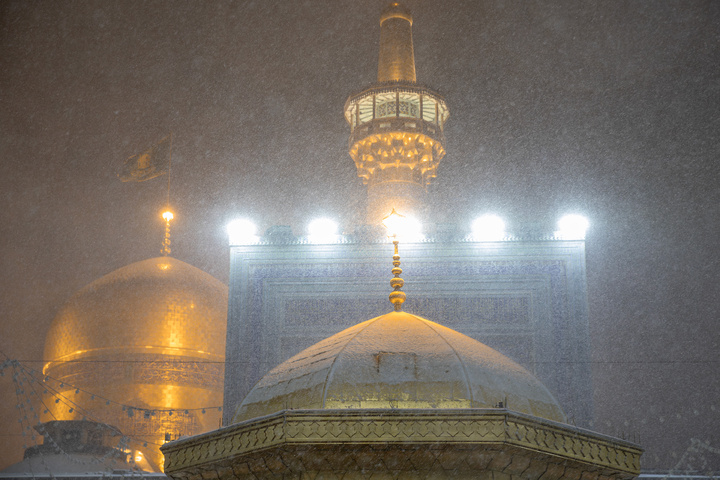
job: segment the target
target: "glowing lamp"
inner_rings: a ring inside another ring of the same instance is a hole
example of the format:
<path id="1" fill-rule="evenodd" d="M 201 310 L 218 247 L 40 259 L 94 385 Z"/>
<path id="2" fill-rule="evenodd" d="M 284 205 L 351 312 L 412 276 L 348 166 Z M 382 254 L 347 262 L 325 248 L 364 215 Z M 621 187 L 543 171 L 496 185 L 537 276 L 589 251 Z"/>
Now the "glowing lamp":
<path id="1" fill-rule="evenodd" d="M 556 237 L 568 240 L 579 240 L 584 239 L 587 230 L 589 226 L 588 220 L 583 216 L 575 214 L 570 214 L 562 217 L 558 222 L 558 231 L 554 233 Z"/>
<path id="2" fill-rule="evenodd" d="M 230 245 L 243 245 L 256 243 L 258 240 L 256 233 L 256 225 L 247 219 L 237 219 L 230 222 L 226 227 L 229 238 Z"/>
<path id="3" fill-rule="evenodd" d="M 498 215 L 486 214 L 473 221 L 472 226 L 472 234 L 474 239 L 482 241 L 495 241 L 502 240 L 505 236 L 505 223 Z"/>
<path id="4" fill-rule="evenodd" d="M 338 237 L 337 233 L 338 227 L 337 223 L 327 218 L 319 218 L 312 221 L 308 226 L 309 236 L 308 238 L 311 243 L 332 243 L 337 242 Z"/>
<path id="5" fill-rule="evenodd" d="M 422 229 L 421 224 L 418 220 L 412 217 L 407 217 L 398 213 L 393 209 L 389 215 L 383 219 L 382 223 L 387 230 L 389 237 L 402 239 L 404 241 L 412 241 L 420 238 Z"/>

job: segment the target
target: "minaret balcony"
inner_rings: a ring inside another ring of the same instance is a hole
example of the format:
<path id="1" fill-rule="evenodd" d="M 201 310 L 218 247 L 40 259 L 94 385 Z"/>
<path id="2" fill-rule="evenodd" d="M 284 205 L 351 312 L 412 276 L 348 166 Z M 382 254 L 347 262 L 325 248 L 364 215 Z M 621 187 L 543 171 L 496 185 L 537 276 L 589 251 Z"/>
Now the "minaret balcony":
<path id="1" fill-rule="evenodd" d="M 432 138 L 437 142 L 444 143 L 443 127 L 449 113 L 445 100 L 437 93 L 425 87 L 412 83 L 391 82 L 370 87 L 357 94 L 350 96 L 345 105 L 345 118 L 351 128 L 350 147 L 368 136 L 389 132 L 421 133 Z"/>

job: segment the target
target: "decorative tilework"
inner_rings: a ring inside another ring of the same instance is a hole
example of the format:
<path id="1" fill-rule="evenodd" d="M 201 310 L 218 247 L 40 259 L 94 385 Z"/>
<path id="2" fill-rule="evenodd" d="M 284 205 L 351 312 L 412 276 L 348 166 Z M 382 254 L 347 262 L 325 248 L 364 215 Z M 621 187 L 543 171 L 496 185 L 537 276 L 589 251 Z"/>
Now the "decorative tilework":
<path id="1" fill-rule="evenodd" d="M 349 472 L 368 476 L 372 474 L 410 474 L 422 477 L 434 472 L 438 478 L 477 478 L 478 473 L 505 474 L 511 478 L 550 479 L 571 478 L 575 473 L 589 479 L 610 478 L 629 480 L 638 474 L 641 449 L 636 445 L 576 428 L 502 410 L 486 409 L 461 410 L 364 410 L 286 411 L 235 425 L 203 435 L 165 445 L 162 449 L 166 456 L 165 472 L 172 478 L 194 480 L 212 474 L 222 478 L 268 478 L 274 475 L 313 477 L 321 470 L 341 477 Z"/>
<path id="2" fill-rule="evenodd" d="M 478 243 L 463 241 L 429 242 L 401 245 L 407 302 L 405 310 L 459 331 L 505 353 L 535 374 L 555 395 L 572 420 L 580 425 L 588 425 L 592 417 L 592 392 L 590 377 L 584 247 L 582 242 L 548 241 L 529 241 Z M 236 347 L 228 351 L 225 399 L 225 411 L 228 416 L 247 392 L 264 373 L 304 348 L 345 328 L 387 312 L 390 308 L 387 302 L 391 245 L 359 242 L 334 245 L 285 244 L 232 247 L 228 343 Z"/>

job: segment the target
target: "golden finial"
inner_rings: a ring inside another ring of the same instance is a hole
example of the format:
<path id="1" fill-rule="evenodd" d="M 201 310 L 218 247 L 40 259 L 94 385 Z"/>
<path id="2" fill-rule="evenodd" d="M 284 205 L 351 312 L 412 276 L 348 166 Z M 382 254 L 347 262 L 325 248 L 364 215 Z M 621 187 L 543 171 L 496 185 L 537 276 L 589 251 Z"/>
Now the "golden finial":
<path id="1" fill-rule="evenodd" d="M 170 246 L 171 242 L 170 237 L 170 222 L 175 217 L 171 211 L 168 210 L 162 213 L 162 217 L 165 221 L 165 234 L 162 246 L 161 253 L 164 256 L 168 256 L 171 252 Z"/>
<path id="2" fill-rule="evenodd" d="M 393 260 L 393 267 L 391 271 L 395 277 L 390 280 L 390 284 L 393 290 L 389 295 L 389 300 L 393 305 L 395 311 L 401 311 L 402 305 L 406 298 L 406 294 L 400 290 L 404 284 L 404 280 L 399 276 L 402 272 L 399 252 L 398 248 L 399 242 L 397 236 L 406 217 L 397 213 L 394 208 L 388 216 L 384 218 L 382 223 L 388 230 L 389 236 L 393 238 L 394 251 Z"/>

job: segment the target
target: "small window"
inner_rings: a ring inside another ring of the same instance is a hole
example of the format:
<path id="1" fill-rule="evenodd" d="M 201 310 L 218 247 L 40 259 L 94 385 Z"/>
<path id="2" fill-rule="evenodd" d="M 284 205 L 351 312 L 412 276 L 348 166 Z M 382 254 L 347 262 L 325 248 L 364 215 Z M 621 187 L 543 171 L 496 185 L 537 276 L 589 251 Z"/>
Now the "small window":
<path id="1" fill-rule="evenodd" d="M 369 122 L 373 119 L 373 97 L 370 96 L 362 100 L 358 103 L 359 113 L 359 123 L 362 124 Z"/>
<path id="2" fill-rule="evenodd" d="M 435 123 L 436 121 L 436 102 L 432 98 L 427 96 L 423 96 L 423 110 L 422 115 L 424 120 L 428 122 Z"/>
<path id="3" fill-rule="evenodd" d="M 415 94 L 409 93 L 400 93 L 399 96 L 400 101 L 399 106 L 399 116 L 404 117 L 408 117 L 419 118 L 420 104 L 419 96 Z"/>
<path id="4" fill-rule="evenodd" d="M 375 118 L 381 118 L 392 117 L 396 116 L 396 93 L 388 93 L 386 94 L 380 94 L 376 96 L 376 113 Z"/>

